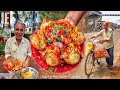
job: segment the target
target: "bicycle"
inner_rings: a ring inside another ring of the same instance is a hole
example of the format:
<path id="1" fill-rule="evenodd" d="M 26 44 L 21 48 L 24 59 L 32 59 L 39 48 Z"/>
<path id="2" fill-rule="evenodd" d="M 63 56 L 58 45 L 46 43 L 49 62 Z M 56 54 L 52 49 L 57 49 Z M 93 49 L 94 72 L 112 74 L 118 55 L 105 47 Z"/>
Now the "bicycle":
<path id="1" fill-rule="evenodd" d="M 89 39 L 91 45 L 92 45 L 91 49 L 87 55 L 85 61 L 85 73 L 88 77 L 92 74 L 93 66 L 95 66 L 95 63 L 93 62 L 97 61 L 97 63 L 100 67 L 101 59 L 102 58 L 95 59 L 94 56 L 94 49 L 96 44 L 101 42 L 98 41 L 100 40 L 95 40 L 95 38 L 91 39 Z"/>

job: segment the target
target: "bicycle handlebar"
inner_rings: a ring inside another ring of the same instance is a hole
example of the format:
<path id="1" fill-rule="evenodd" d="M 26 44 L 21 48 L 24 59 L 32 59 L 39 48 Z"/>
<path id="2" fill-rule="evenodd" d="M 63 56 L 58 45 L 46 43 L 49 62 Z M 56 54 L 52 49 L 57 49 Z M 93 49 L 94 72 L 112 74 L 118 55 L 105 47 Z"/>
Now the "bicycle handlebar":
<path id="1" fill-rule="evenodd" d="M 89 39 L 91 38 L 87 39 L 94 44 L 99 43 L 100 43 L 100 40 L 98 40 L 95 38 Z"/>

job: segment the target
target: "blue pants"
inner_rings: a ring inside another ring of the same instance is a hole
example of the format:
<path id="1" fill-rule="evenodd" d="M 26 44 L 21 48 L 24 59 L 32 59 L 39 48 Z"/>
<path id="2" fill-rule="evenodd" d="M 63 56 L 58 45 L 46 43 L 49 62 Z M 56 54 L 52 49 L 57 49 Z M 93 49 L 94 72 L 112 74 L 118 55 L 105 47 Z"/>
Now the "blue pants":
<path id="1" fill-rule="evenodd" d="M 114 55 L 113 57 L 114 50 L 114 47 L 108 49 L 106 49 L 110 57 L 105 59 L 107 60 L 106 61 L 108 65 L 112 65 L 113 66 Z"/>

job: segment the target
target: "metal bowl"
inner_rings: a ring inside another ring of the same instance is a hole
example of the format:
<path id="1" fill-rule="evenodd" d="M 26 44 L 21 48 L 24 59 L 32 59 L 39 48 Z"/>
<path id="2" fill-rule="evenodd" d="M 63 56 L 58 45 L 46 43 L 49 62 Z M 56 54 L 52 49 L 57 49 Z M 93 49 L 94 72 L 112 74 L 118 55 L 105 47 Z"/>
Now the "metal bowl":
<path id="1" fill-rule="evenodd" d="M 23 69 L 19 71 L 19 78 L 22 79 L 38 79 L 39 78 L 39 74 L 37 70 L 31 67 L 25 67 L 27 68 L 23 68 Z M 31 76 L 30 78 L 26 78 L 23 76 L 22 76 L 21 72 L 25 72 L 23 71 L 29 71 Z"/>

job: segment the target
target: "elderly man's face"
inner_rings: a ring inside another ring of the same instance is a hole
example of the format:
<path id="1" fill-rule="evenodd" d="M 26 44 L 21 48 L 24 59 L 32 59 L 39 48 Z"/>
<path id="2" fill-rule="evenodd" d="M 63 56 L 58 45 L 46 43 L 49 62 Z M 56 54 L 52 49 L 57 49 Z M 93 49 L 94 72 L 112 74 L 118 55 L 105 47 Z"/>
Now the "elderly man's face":
<path id="1" fill-rule="evenodd" d="M 14 33 L 17 39 L 21 39 L 24 35 L 25 31 L 25 29 L 23 25 L 18 23 L 18 24 L 15 25 L 15 28 Z"/>
<path id="2" fill-rule="evenodd" d="M 107 30 L 109 26 L 108 23 L 104 23 L 103 26 L 104 29 Z"/>

